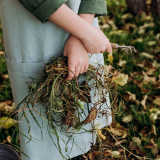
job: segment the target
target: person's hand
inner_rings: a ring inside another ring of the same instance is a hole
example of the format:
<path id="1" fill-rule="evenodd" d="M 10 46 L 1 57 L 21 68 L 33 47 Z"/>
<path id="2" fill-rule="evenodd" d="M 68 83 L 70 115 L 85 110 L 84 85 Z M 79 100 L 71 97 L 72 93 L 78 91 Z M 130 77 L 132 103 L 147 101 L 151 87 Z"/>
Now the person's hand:
<path id="1" fill-rule="evenodd" d="M 78 75 L 83 73 L 87 71 L 89 64 L 89 56 L 87 51 L 84 47 L 82 43 L 79 39 L 72 35 L 70 35 L 70 36 L 66 42 L 64 49 L 63 55 L 67 57 L 68 57 L 68 69 L 69 67 L 68 75 L 65 80 L 70 80 L 74 77 L 77 77 Z"/>
<path id="2" fill-rule="evenodd" d="M 102 53 L 106 51 L 107 53 L 111 53 L 112 52 L 112 48 L 108 38 L 105 35 L 101 30 L 95 27 L 91 26 L 90 25 L 90 30 L 88 30 L 87 29 L 86 34 L 83 35 L 81 39 L 82 42 L 87 51 L 92 54 L 98 53 Z"/>

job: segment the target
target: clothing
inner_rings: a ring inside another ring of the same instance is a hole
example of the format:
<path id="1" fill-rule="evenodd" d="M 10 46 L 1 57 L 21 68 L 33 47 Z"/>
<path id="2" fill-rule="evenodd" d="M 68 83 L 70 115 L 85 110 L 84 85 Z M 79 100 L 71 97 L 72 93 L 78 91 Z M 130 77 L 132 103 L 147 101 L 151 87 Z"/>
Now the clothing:
<path id="1" fill-rule="evenodd" d="M 5 55 L 10 79 L 15 105 L 18 105 L 28 93 L 27 85 L 26 82 L 31 82 L 30 76 L 38 80 L 42 75 L 45 64 L 51 61 L 51 57 L 58 57 L 63 56 L 63 52 L 64 46 L 66 41 L 69 36 L 69 33 L 55 24 L 49 21 L 43 24 L 17 0 L 0 0 L 0 13 L 3 32 L 5 49 Z M 29 156 L 31 160 L 62 160 L 63 158 L 57 150 L 52 141 L 48 133 L 47 128 L 47 124 L 40 116 L 36 116 L 40 125 L 44 127 L 42 128 L 43 136 L 43 142 L 41 139 L 41 131 L 32 117 L 27 116 L 31 123 L 31 129 L 30 129 L 32 137 L 36 138 L 39 141 L 33 140 L 37 142 L 29 141 L 28 143 L 28 139 L 21 134 L 20 135 L 20 144 L 25 154 Z M 75 157 L 88 151 L 90 148 L 92 140 L 92 134 L 88 133 L 78 134 L 74 135 L 74 143 L 70 140 L 67 144 L 68 139 L 69 138 L 59 132 L 60 137 L 65 141 L 65 143 L 60 139 L 60 144 L 62 151 L 64 155 L 68 154 L 70 158 Z M 69 0 L 65 2 L 77 15 L 81 4 L 81 0 Z M 90 62 L 94 62 L 104 64 L 103 54 L 95 54 L 90 57 Z M 24 122 L 19 123 L 19 130 L 26 135 L 28 135 L 28 126 L 26 120 L 22 121 Z M 104 117 L 96 122 L 101 124 L 100 128 L 110 124 L 112 120 L 112 116 L 108 116 L 108 120 Z M 95 18 L 93 24 L 95 27 L 99 27 L 97 18 Z M 42 109 L 42 113 L 45 114 L 44 108 L 38 104 L 36 104 L 36 108 L 41 107 Z M 22 154 L 22 160 L 30 160 L 27 157 Z M 87 124 L 85 129 L 90 129 L 92 124 Z M 52 135 L 54 142 L 57 143 L 56 136 Z M 66 148 L 65 144 L 66 142 L 68 147 L 68 152 L 64 153 Z M 108 106 L 110 106 L 109 98 L 107 99 Z M 92 97 L 94 97 L 94 92 L 92 92 Z M 84 107 L 87 114 L 86 106 Z M 70 155 L 69 153 L 71 148 L 72 148 Z M 34 1 L 38 3 L 38 0 Z M 101 106 L 106 108 L 106 106 Z M 110 109 L 107 110 L 110 112 Z"/>
<path id="2" fill-rule="evenodd" d="M 64 3 L 68 1 L 66 0 L 35 0 L 37 1 L 29 0 L 19 0 L 22 4 L 26 8 L 32 13 L 41 21 L 44 23 L 45 21 L 46 23 L 47 18 L 48 18 Z M 105 0 L 81 0 L 81 2 L 79 8 L 78 13 L 85 13 L 96 14 L 96 16 L 104 15 L 108 14 L 107 13 L 106 3 Z"/>

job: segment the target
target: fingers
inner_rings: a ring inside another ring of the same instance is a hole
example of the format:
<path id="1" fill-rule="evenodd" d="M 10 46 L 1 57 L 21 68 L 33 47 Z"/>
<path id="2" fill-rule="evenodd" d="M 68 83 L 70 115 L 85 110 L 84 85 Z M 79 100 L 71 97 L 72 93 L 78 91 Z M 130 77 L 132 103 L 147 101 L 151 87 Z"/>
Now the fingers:
<path id="1" fill-rule="evenodd" d="M 67 66 L 69 67 L 68 75 L 65 80 L 70 80 L 74 77 L 78 77 L 79 75 L 80 74 L 81 74 L 87 71 L 88 69 L 89 62 L 87 60 L 87 62 L 81 65 L 76 65 L 78 66 L 72 65 Z"/>
<path id="2" fill-rule="evenodd" d="M 109 41 L 107 44 L 106 52 L 108 53 L 112 53 L 112 47 Z"/>
<path id="3" fill-rule="evenodd" d="M 73 65 L 69 63 L 68 64 L 68 69 L 69 67 L 68 76 L 64 79 L 66 80 L 70 80 L 74 77 L 75 71 L 75 65 Z"/>

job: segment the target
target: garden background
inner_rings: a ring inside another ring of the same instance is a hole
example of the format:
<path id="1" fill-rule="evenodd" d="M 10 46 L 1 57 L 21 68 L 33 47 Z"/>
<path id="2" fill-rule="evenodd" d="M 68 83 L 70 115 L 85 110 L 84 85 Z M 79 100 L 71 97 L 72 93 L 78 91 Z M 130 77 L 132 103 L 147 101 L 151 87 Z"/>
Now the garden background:
<path id="1" fill-rule="evenodd" d="M 118 100 L 114 106 L 115 115 L 113 115 L 113 122 L 111 127 L 107 127 L 102 130 L 103 134 L 106 136 L 106 140 L 102 140 L 104 147 L 103 158 L 98 152 L 90 152 L 80 157 L 83 159 L 114 159 L 129 160 L 140 159 L 143 157 L 151 159 L 160 159 L 160 16 L 159 12 L 151 13 L 151 0 L 147 0 L 144 11 L 137 11 L 127 7 L 125 0 L 107 0 L 108 11 L 108 15 L 99 18 L 99 23 L 101 28 L 112 43 L 113 42 L 122 45 L 133 46 L 137 49 L 137 53 L 127 54 L 122 50 L 118 49 L 113 51 L 113 61 L 108 58 L 108 54 L 104 52 L 105 63 L 129 75 L 128 83 L 119 91 Z M 14 105 L 6 64 L 4 57 L 4 50 L 2 29 L 0 25 L 0 127 L 3 118 L 8 116 L 13 110 L 15 106 Z M 12 144 L 17 146 L 19 143 L 18 135 L 15 129 L 12 119 L 10 119 L 10 123 L 8 123 L 6 127 L 1 130 L 0 135 L 0 143 Z"/>

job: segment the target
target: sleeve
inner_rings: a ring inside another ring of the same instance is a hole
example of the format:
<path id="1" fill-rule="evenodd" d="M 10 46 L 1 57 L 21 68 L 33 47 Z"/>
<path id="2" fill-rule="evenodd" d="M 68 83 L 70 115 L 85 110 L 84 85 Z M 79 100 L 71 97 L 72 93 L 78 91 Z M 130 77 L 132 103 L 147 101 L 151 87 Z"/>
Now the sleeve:
<path id="1" fill-rule="evenodd" d="M 95 14 L 96 17 L 99 16 L 107 15 L 107 6 L 105 0 L 81 0 L 81 2 L 79 10 L 79 14 L 82 13 Z"/>
<path id="2" fill-rule="evenodd" d="M 19 0 L 20 3 L 27 9 L 32 13 L 43 23 L 45 23 L 50 16 L 64 3 L 68 0 Z"/>

